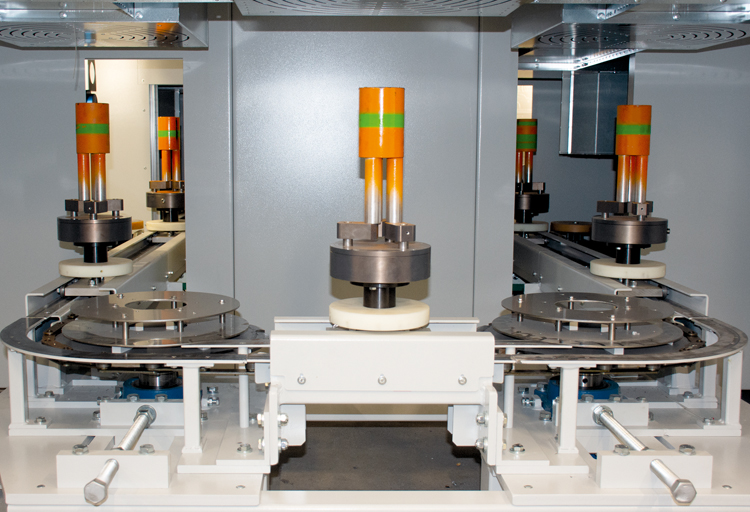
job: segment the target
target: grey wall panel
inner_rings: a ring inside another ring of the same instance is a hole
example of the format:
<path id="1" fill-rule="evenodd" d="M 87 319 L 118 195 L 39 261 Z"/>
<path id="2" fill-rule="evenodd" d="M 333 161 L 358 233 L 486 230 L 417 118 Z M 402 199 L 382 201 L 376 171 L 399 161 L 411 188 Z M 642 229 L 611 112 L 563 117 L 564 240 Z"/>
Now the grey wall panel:
<path id="1" fill-rule="evenodd" d="M 360 294 L 361 290 L 329 278 L 328 247 L 335 239 L 335 225 L 338 220 L 363 220 L 363 181 L 358 149 L 358 88 L 365 86 L 398 86 L 406 88 L 405 182 L 404 220 L 417 224 L 417 239 L 432 244 L 432 278 L 399 291 L 401 295 L 426 300 L 435 316 L 464 316 L 472 314 L 474 213 L 476 162 L 478 49 L 477 20 L 454 19 L 310 18 L 293 19 L 247 18 L 236 22 L 234 30 L 235 166 L 235 245 L 237 298 L 242 302 L 245 317 L 265 328 L 271 328 L 274 315 L 326 315 L 330 301 Z"/>
<path id="2" fill-rule="evenodd" d="M 480 130 L 477 148 L 479 156 L 477 170 L 475 286 L 473 315 L 478 317 L 484 324 L 490 322 L 502 311 L 501 300 L 511 295 L 513 218 L 516 113 L 517 53 L 510 51 L 510 34 L 508 21 L 501 19 L 483 18 L 481 22 L 480 45 Z"/>
<path id="3" fill-rule="evenodd" d="M 747 140 L 750 129 L 750 96 L 746 93 L 750 79 L 750 46 L 694 53 L 642 53 L 636 57 L 635 103 L 653 105 L 651 148 L 649 167 L 648 199 L 654 201 L 655 215 L 668 218 L 671 231 L 666 247 L 646 257 L 667 263 L 667 277 L 710 295 L 710 314 L 750 333 L 750 301 L 748 297 L 750 274 L 747 269 L 747 257 L 750 252 L 750 227 L 746 203 L 750 187 L 750 145 Z M 750 388 L 750 358 L 746 357 L 743 388 Z"/>
<path id="4" fill-rule="evenodd" d="M 615 174 L 612 157 L 581 157 L 563 156 L 559 154 L 559 147 L 561 112 L 561 80 L 522 80 L 518 84 L 534 86 L 533 105 L 533 116 L 538 119 L 538 149 L 534 161 L 534 180 L 546 182 L 550 200 L 550 213 L 540 215 L 536 219 L 545 221 L 566 220 L 590 221 L 596 213 L 596 201 L 614 199 Z"/>

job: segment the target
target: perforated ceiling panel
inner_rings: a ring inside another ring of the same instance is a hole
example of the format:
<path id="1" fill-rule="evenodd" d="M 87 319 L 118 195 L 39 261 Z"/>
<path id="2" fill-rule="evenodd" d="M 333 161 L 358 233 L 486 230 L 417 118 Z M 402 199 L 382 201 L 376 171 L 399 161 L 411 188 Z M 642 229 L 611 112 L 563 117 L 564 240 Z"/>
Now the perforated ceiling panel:
<path id="1" fill-rule="evenodd" d="M 522 0 L 236 0 L 235 2 L 242 14 L 246 16 L 271 15 L 291 15 L 360 16 L 506 16 L 515 10 L 520 4 Z"/>
<path id="2" fill-rule="evenodd" d="M 133 23 L 0 23 L 0 41 L 19 47 L 124 47 L 142 48 L 147 47 L 207 47 L 203 42 L 179 24 L 169 23 Z"/>

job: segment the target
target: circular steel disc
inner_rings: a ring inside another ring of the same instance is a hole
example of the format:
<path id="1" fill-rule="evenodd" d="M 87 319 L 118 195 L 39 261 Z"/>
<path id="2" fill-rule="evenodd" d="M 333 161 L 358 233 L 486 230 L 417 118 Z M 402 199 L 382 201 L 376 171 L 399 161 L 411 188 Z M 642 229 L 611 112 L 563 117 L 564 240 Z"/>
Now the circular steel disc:
<path id="1" fill-rule="evenodd" d="M 615 328 L 615 341 L 608 340 L 609 332 L 602 332 L 600 328 L 580 327 L 576 332 L 563 327 L 558 333 L 554 323 L 525 318 L 522 322 L 518 322 L 516 318 L 510 315 L 506 315 L 496 318 L 492 323 L 492 327 L 499 332 L 510 337 L 529 342 L 546 343 L 553 345 L 564 345 L 588 348 L 638 348 L 662 345 L 674 342 L 684 336 L 680 327 L 664 322 L 631 325 L 631 330 L 625 330 L 623 326 Z"/>
<path id="2" fill-rule="evenodd" d="M 590 293 L 538 293 L 511 297 L 502 300 L 502 307 L 516 313 L 521 314 L 525 317 L 553 321 L 591 323 L 605 324 L 614 323 L 649 323 L 659 321 L 673 315 L 674 311 L 668 304 L 647 299 Z"/>
<path id="3" fill-rule="evenodd" d="M 218 317 L 190 322 L 184 324 L 182 334 L 174 324 L 169 328 L 165 325 L 144 325 L 142 328 L 132 324 L 128 331 L 128 342 L 123 341 L 123 328 L 121 323 L 115 328 L 112 322 L 95 321 L 78 319 L 65 325 L 62 331 L 63 335 L 70 339 L 91 345 L 117 347 L 169 347 L 213 341 L 219 339 L 228 339 L 239 335 L 250 328 L 250 324 L 242 318 L 233 314 L 226 314 L 223 330 Z"/>
<path id="4" fill-rule="evenodd" d="M 137 292 L 103 296 L 77 301 L 71 306 L 71 313 L 83 318 L 108 322 L 143 323 L 190 322 L 231 312 L 239 308 L 240 304 L 236 299 L 220 295 L 200 292 L 172 291 L 153 291 L 151 292 Z"/>

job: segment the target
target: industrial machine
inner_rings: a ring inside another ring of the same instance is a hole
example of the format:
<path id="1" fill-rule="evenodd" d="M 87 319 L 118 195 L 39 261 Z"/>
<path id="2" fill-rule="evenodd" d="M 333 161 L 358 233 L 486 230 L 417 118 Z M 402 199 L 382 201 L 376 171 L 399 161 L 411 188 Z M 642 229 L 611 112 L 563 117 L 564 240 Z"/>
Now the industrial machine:
<path id="1" fill-rule="evenodd" d="M 589 265 L 605 255 L 544 231 L 515 237 L 514 273 L 526 282 L 525 293 L 501 301 L 506 312 L 486 326 L 475 318 L 434 318 L 425 304 L 395 296 L 397 287 L 430 277 L 431 246 L 416 241 L 415 226 L 402 220 L 405 92 L 399 88 L 360 89 L 359 147 L 365 166 L 365 221 L 338 223 L 338 241 L 330 247 L 330 275 L 363 286 L 363 296 L 331 303 L 328 317 L 277 317 L 270 335 L 238 316 L 241 306 L 233 297 L 182 290 L 174 282 L 184 269 L 184 233 L 148 232 L 110 250 L 108 257 L 130 257 L 133 271 L 91 282 L 64 276 L 26 295 L 26 316 L 6 327 L 0 337 L 9 350 L 10 390 L 0 395 L 0 474 L 8 510 L 164 509 L 325 510 L 335 509 L 534 510 L 551 507 L 674 510 L 685 505 L 701 509 L 741 509 L 750 503 L 750 485 L 739 473 L 750 446 L 741 424 L 750 418 L 740 399 L 742 350 L 748 338 L 741 332 L 707 315 L 707 297 L 662 277 L 643 277 L 628 283 L 590 272 Z M 316 419 L 354 417 L 377 408 L 381 420 L 421 419 L 423 406 L 437 408 L 455 446 L 474 447 L 481 457 L 481 491 L 269 491 L 269 475 L 284 449 L 305 444 L 307 423 L 314 409 Z M 617 219 L 623 224 L 650 222 L 644 209 L 639 217 Z M 386 217 L 381 218 L 384 158 L 386 172 Z M 643 244 L 615 239 L 626 251 Z M 643 206 L 646 197 L 621 202 Z"/>
<path id="2" fill-rule="evenodd" d="M 545 191 L 546 186 L 544 182 L 533 182 L 533 169 L 534 155 L 537 149 L 537 119 L 517 119 L 517 133 L 515 175 L 515 198 L 514 231 L 527 233 L 529 232 L 546 231 L 548 226 L 546 222 L 534 221 L 533 217 L 549 211 L 549 196 Z"/>

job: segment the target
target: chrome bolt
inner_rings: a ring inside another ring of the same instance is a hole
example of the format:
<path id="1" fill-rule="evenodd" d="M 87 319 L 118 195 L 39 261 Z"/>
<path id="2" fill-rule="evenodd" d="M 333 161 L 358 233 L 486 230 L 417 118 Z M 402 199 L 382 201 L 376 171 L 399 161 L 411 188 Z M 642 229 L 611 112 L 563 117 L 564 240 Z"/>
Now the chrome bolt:
<path id="1" fill-rule="evenodd" d="M 524 397 L 523 399 L 522 397 L 522 405 L 525 407 L 530 407 L 533 405 L 533 401 L 532 399 L 528 397 Z"/>
<path id="2" fill-rule="evenodd" d="M 686 398 L 693 398 L 694 396 L 693 392 L 687 391 L 683 393 L 683 397 Z"/>
<path id="3" fill-rule="evenodd" d="M 703 423 L 706 425 L 713 425 L 715 424 L 715 420 L 716 419 L 707 417 L 703 419 Z"/>
<path id="4" fill-rule="evenodd" d="M 289 420 L 288 414 L 284 413 L 280 413 L 278 416 L 278 423 L 280 426 L 287 425 Z"/>
<path id="5" fill-rule="evenodd" d="M 208 394 L 214 395 L 217 394 L 217 387 L 215 386 L 210 386 L 207 388 Z"/>
<path id="6" fill-rule="evenodd" d="M 484 451 L 487 445 L 487 440 L 486 438 L 476 439 L 475 446 L 479 451 Z"/>
<path id="7" fill-rule="evenodd" d="M 686 455 L 695 455 L 696 451 L 695 447 L 691 445 L 687 444 L 683 444 L 679 446 L 679 452 Z"/>
<path id="8" fill-rule="evenodd" d="M 240 443 L 237 449 L 237 452 L 242 453 L 249 453 L 253 451 L 251 445 L 247 443 Z"/>
<path id="9" fill-rule="evenodd" d="M 209 396 L 207 399 L 207 405 L 210 406 L 217 406 L 221 403 L 219 397 L 215 396 Z"/>
<path id="10" fill-rule="evenodd" d="M 265 440 L 263 437 L 258 440 L 258 450 L 263 451 L 265 447 Z"/>
<path id="11" fill-rule="evenodd" d="M 483 414 L 478 414 L 476 417 L 476 423 L 479 425 L 483 425 L 487 422 L 486 413 L 481 413 Z"/>
<path id="12" fill-rule="evenodd" d="M 88 445 L 78 444 L 73 446 L 72 453 L 75 455 L 83 455 L 88 453 L 89 452 Z"/>
<path id="13" fill-rule="evenodd" d="M 167 401 L 168 399 L 167 395 L 165 394 L 156 394 L 155 397 L 156 402 L 162 403 Z"/>
<path id="14" fill-rule="evenodd" d="M 465 376 L 464 375 L 460 375 L 458 379 L 458 383 L 461 385 L 465 385 L 467 382 L 467 380 Z"/>
<path id="15" fill-rule="evenodd" d="M 547 411 L 542 411 L 539 416 L 539 419 L 542 421 L 550 421 L 551 419 L 551 412 Z"/>
<path id="16" fill-rule="evenodd" d="M 306 380 L 306 379 L 303 374 L 300 374 L 297 380 L 298 384 L 303 385 L 305 384 Z"/>
<path id="17" fill-rule="evenodd" d="M 386 384 L 387 380 L 385 376 L 381 374 L 378 378 L 377 380 L 378 384 L 382 385 Z"/>
<path id="18" fill-rule="evenodd" d="M 47 419 L 44 417 L 40 416 L 35 419 L 35 422 L 36 424 L 45 425 L 48 423 Z"/>
<path id="19" fill-rule="evenodd" d="M 621 402 L 622 400 L 622 396 L 618 394 L 613 394 L 609 396 L 609 401 L 614 402 Z"/>
<path id="20" fill-rule="evenodd" d="M 509 452 L 516 454 L 519 454 L 525 452 L 525 448 L 522 444 L 518 443 L 511 445 Z"/>
<path id="21" fill-rule="evenodd" d="M 594 396 L 591 394 L 582 394 L 581 397 L 582 401 L 588 403 L 592 403 L 594 400 Z"/>
<path id="22" fill-rule="evenodd" d="M 259 427 L 262 427 L 264 423 L 264 413 L 258 413 L 256 416 L 256 420 Z"/>
<path id="23" fill-rule="evenodd" d="M 128 401 L 133 402 L 138 402 L 139 400 L 139 395 L 135 394 L 130 394 L 126 397 Z"/>
<path id="24" fill-rule="evenodd" d="M 92 414 L 92 419 L 95 421 L 100 421 L 101 419 L 101 414 L 100 410 L 94 410 Z"/>
<path id="25" fill-rule="evenodd" d="M 140 445 L 139 453 L 143 455 L 151 455 L 155 453 L 155 449 L 153 445 L 151 444 L 142 444 L 144 445 Z"/>
<path id="26" fill-rule="evenodd" d="M 625 445 L 621 444 L 617 444 L 614 448 L 614 453 L 619 455 L 622 456 L 626 456 L 630 454 L 630 448 Z"/>
<path id="27" fill-rule="evenodd" d="M 51 398 L 55 397 L 55 393 L 52 391 L 47 391 L 44 393 L 44 397 L 47 398 Z"/>
<path id="28" fill-rule="evenodd" d="M 281 437 L 278 441 L 278 449 L 279 453 L 286 450 L 286 448 L 287 450 L 289 445 L 287 440 L 282 438 Z"/>

